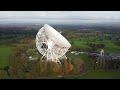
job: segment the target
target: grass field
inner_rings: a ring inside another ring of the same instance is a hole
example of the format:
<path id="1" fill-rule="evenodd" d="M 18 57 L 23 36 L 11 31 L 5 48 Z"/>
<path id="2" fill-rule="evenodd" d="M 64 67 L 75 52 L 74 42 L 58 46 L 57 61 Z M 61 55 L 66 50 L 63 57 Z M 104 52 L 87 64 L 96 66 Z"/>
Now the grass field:
<path id="1" fill-rule="evenodd" d="M 120 79 L 120 71 L 113 70 L 111 71 L 101 71 L 97 70 L 99 71 L 91 71 L 83 75 L 79 76 L 74 76 L 68 77 L 68 76 L 65 78 L 72 78 L 75 79 L 73 78 L 80 79 Z"/>
<path id="2" fill-rule="evenodd" d="M 38 79 L 120 79 L 120 71 L 113 70 L 105 71 L 101 70 L 103 71 L 97 70 L 95 71 L 90 71 L 81 75 L 66 75 L 62 77 L 59 78 L 59 77 L 52 76 L 48 77 L 41 77 Z"/>
<path id="3" fill-rule="evenodd" d="M 74 39 L 70 40 L 73 41 L 72 47 L 73 46 L 81 48 L 79 49 L 85 49 L 90 47 L 85 44 L 86 42 L 82 40 L 81 42 L 79 39 L 80 38 L 77 39 L 78 38 Z"/>
<path id="4" fill-rule="evenodd" d="M 8 66 L 8 60 L 11 50 L 11 48 L 7 46 L 2 46 L 4 45 L 0 46 L 0 68 L 4 68 L 4 67 Z"/>
<path id="5" fill-rule="evenodd" d="M 101 41 L 97 38 L 95 37 L 79 37 L 81 38 L 72 39 L 71 41 L 75 42 L 71 45 L 73 46 L 80 47 L 78 48 L 85 50 L 83 49 L 90 48 L 90 47 L 85 44 L 88 42 L 92 42 L 93 43 L 94 42 L 96 44 L 105 44 L 105 47 L 103 48 L 106 54 L 107 53 L 118 53 L 119 55 L 120 51 L 120 46 L 115 45 L 111 40 L 107 40 L 105 39 Z M 101 49 L 98 49 L 95 51 L 99 53 Z"/>
<path id="6" fill-rule="evenodd" d="M 105 40 L 101 42 L 99 42 L 105 44 L 105 49 L 104 47 L 105 53 L 118 53 L 119 55 L 120 51 L 120 46 L 115 45 L 115 44 L 108 40 L 107 41 Z M 97 49 L 98 53 L 100 50 L 101 49 Z"/>
<path id="7" fill-rule="evenodd" d="M 113 70 L 111 71 L 93 71 L 89 72 L 86 74 L 80 77 L 77 78 L 82 79 L 120 79 L 120 71 Z"/>

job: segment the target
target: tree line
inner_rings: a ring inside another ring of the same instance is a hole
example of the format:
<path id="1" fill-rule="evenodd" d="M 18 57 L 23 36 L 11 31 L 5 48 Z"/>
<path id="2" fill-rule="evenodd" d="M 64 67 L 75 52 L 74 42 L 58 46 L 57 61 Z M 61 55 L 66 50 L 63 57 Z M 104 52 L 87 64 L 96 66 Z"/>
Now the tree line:
<path id="1" fill-rule="evenodd" d="M 44 60 L 40 60 L 40 57 L 38 60 L 34 61 L 30 61 L 29 58 L 29 54 L 27 52 L 28 49 L 31 48 L 35 48 L 35 43 L 31 41 L 28 41 L 31 39 L 24 39 L 26 40 L 21 40 L 18 45 L 17 43 L 13 50 L 11 54 L 11 56 L 9 60 L 9 65 L 8 74 L 10 78 L 27 78 L 25 79 L 34 78 L 49 76 L 67 75 L 72 75 L 81 74 L 86 71 L 86 69 L 85 64 L 83 60 L 79 58 L 80 59 L 69 59 L 69 58 L 66 60 L 61 60 L 61 64 L 49 61 Z"/>

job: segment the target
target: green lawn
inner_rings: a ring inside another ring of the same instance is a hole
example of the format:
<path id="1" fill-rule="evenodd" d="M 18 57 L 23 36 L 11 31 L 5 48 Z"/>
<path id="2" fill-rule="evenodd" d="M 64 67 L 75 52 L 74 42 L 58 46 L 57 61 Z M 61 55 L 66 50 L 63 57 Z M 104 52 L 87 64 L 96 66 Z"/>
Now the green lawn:
<path id="1" fill-rule="evenodd" d="M 120 71 L 113 70 L 105 71 L 101 70 L 103 71 L 97 70 L 95 71 L 90 71 L 86 73 L 79 75 L 65 75 L 62 77 L 52 76 L 44 77 L 40 77 L 36 79 L 120 79 Z"/>
<path id="2" fill-rule="evenodd" d="M 4 67 L 8 66 L 8 60 L 11 50 L 11 48 L 7 46 L 2 46 L 4 45 L 0 46 L 0 68 L 4 68 Z"/>
<path id="3" fill-rule="evenodd" d="M 28 55 L 33 57 L 34 58 L 43 56 L 38 52 L 37 52 L 32 49 L 28 49 L 27 52 Z"/>
<path id="4" fill-rule="evenodd" d="M 85 41 L 80 41 L 78 37 L 78 40 L 77 38 L 75 39 L 70 40 L 73 41 L 72 47 L 73 46 L 75 46 L 80 48 L 83 49 L 89 48 L 89 46 L 87 46 Z"/>
<path id="5" fill-rule="evenodd" d="M 89 72 L 84 75 L 83 75 L 80 77 L 77 78 L 81 79 L 120 79 L 120 71 L 116 71 L 115 69 L 115 71 L 113 70 L 111 71 L 93 71 Z"/>
<path id="6" fill-rule="evenodd" d="M 90 47 L 84 44 L 87 42 L 76 41 L 78 40 L 74 41 L 74 45 L 82 49 L 85 49 Z"/>
<path id="7" fill-rule="evenodd" d="M 105 48 L 103 48 L 105 51 L 105 53 L 118 53 L 119 55 L 120 51 L 120 46 L 115 45 L 115 44 L 110 41 L 105 41 L 101 42 L 101 43 L 105 44 Z M 97 52 L 100 52 L 100 49 L 97 49 Z"/>
<path id="8" fill-rule="evenodd" d="M 101 44 L 99 43 L 104 44 L 105 44 L 105 47 L 103 48 L 106 54 L 107 53 L 118 53 L 119 55 L 120 51 L 120 46 L 115 45 L 111 40 L 107 40 L 105 39 L 102 41 L 101 41 L 96 37 L 91 37 L 93 36 L 89 37 L 82 37 L 74 39 L 71 39 L 71 41 L 75 42 L 71 45 L 79 48 L 82 50 L 86 49 L 87 48 L 91 48 L 85 44 L 88 42 L 92 42 L 93 44 L 93 42 L 97 44 Z M 98 49 L 95 51 L 99 53 L 101 49 Z M 95 42 L 94 40 L 95 38 Z"/>
<path id="9" fill-rule="evenodd" d="M 95 71 L 90 71 L 82 75 L 67 75 L 63 77 L 66 79 L 120 79 L 120 71 L 113 70 L 105 71 L 101 70 L 103 71 L 99 70 L 93 70 Z"/>

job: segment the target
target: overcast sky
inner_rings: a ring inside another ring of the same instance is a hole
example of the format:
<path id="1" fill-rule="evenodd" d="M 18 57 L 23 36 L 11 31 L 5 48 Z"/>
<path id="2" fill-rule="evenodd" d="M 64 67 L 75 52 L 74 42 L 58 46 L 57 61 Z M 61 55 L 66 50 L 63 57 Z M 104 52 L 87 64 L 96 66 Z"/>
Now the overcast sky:
<path id="1" fill-rule="evenodd" d="M 78 20 L 120 20 L 120 11 L 0 11 L 0 20 L 5 20 L 3 19 L 10 20 L 8 19 L 17 20 L 29 20 L 34 19 L 36 20 L 47 21 L 45 20 L 50 21 L 58 22 L 65 21 L 69 21 L 73 20 L 71 21 Z"/>

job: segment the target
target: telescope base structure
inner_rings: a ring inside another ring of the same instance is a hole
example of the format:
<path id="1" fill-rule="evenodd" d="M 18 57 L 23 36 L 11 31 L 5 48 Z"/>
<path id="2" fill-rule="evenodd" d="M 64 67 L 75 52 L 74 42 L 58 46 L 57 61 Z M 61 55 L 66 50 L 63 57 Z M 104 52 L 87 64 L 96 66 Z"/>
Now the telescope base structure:
<path id="1" fill-rule="evenodd" d="M 51 62 L 61 63 L 60 60 L 61 59 L 67 59 L 67 58 L 64 54 L 61 58 L 55 57 L 54 51 L 53 53 L 53 50 L 48 50 L 41 58 L 40 60 L 43 60 L 43 58 L 47 61 L 53 61 Z"/>
<path id="2" fill-rule="evenodd" d="M 53 60 L 51 59 L 47 60 L 46 58 L 46 61 L 51 61 L 54 62 L 62 64 L 61 63 L 59 59 L 55 59 Z M 43 60 L 43 55 L 42 58 L 39 60 Z"/>

